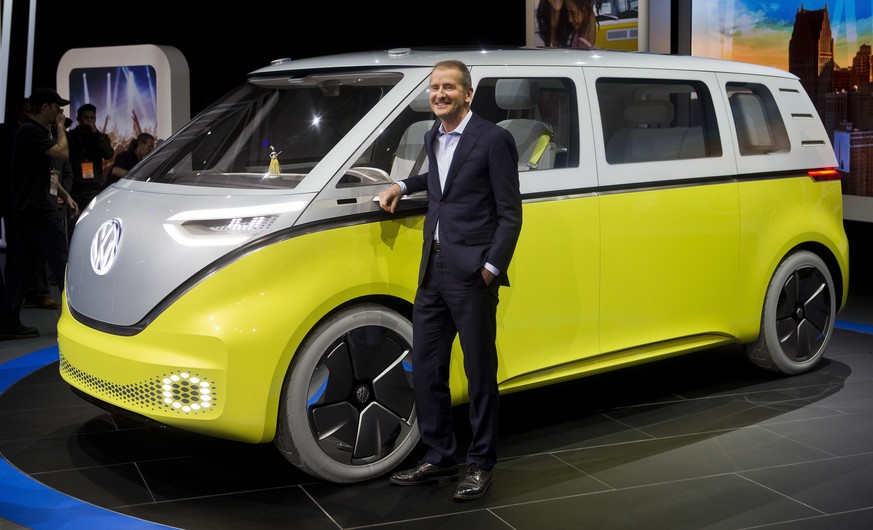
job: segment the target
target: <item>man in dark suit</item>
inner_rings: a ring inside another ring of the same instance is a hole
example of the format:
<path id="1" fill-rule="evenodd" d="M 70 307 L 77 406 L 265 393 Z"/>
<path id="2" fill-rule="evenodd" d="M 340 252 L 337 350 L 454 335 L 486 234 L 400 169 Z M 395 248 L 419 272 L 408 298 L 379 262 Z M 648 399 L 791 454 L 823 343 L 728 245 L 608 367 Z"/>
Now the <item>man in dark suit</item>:
<path id="1" fill-rule="evenodd" d="M 464 355 L 464 367 L 468 382 L 472 439 L 467 454 L 467 473 L 456 489 L 454 499 L 463 500 L 481 498 L 491 485 L 496 456 L 499 399 L 497 382 L 496 317 L 499 285 L 510 285 L 506 274 L 521 228 L 522 212 L 517 165 L 518 156 L 512 134 L 469 111 L 473 93 L 471 76 L 464 62 L 446 61 L 435 64 L 430 79 L 430 105 L 439 122 L 424 135 L 429 164 L 428 172 L 393 184 L 379 194 L 380 207 L 393 214 L 401 195 L 427 189 L 428 209 L 425 220 L 423 250 L 413 316 L 413 382 L 418 426 L 427 451 L 420 465 L 391 475 L 391 482 L 402 486 L 454 480 L 458 474 L 455 458 L 456 440 L 453 428 L 450 391 L 448 383 L 452 343 L 457 333 Z"/>

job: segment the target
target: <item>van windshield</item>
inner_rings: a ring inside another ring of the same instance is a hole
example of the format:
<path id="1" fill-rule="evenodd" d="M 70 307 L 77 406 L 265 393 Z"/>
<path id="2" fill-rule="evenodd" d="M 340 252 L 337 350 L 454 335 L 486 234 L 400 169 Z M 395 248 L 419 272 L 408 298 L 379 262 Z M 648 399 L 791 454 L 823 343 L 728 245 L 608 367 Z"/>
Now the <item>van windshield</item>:
<path id="1" fill-rule="evenodd" d="M 311 73 L 293 77 L 269 78 L 256 78 L 239 87 L 197 116 L 177 133 L 138 164 L 127 176 L 133 180 L 184 185 L 254 189 L 293 189 L 362 117 L 366 115 L 383 96 L 401 80 L 401 74 L 380 72 L 352 73 L 323 74 Z"/>

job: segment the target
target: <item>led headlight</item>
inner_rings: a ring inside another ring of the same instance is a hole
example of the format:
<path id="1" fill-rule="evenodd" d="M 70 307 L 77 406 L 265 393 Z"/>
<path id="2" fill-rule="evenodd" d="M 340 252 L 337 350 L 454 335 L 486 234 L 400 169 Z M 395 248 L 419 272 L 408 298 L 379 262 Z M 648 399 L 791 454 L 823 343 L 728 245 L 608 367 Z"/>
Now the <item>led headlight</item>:
<path id="1" fill-rule="evenodd" d="M 182 211 L 167 219 L 163 226 L 170 236 L 179 243 L 188 246 L 238 245 L 270 228 L 282 214 L 301 211 L 308 204 L 308 200 L 297 200 L 291 202 L 258 206 L 218 209 Z"/>

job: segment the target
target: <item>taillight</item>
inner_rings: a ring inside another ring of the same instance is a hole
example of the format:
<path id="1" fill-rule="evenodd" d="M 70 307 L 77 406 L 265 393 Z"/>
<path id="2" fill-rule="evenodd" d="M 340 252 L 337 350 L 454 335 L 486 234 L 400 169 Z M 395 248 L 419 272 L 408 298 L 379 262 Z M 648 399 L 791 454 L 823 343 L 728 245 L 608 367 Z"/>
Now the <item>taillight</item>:
<path id="1" fill-rule="evenodd" d="M 815 181 L 827 181 L 840 180 L 841 176 L 837 170 L 833 168 L 822 168 L 824 169 L 810 170 L 808 171 L 808 175 Z"/>

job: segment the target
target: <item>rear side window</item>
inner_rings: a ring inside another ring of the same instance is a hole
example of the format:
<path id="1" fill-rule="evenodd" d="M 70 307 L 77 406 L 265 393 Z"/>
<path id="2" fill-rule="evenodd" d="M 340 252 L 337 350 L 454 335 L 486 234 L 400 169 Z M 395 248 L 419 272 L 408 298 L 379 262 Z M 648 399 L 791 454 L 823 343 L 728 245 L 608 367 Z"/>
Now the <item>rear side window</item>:
<path id="1" fill-rule="evenodd" d="M 596 81 L 596 87 L 606 150 L 607 163 L 617 164 L 703 158 L 721 156 L 722 150 L 711 96 L 705 84 L 699 81 L 652 79 L 619 79 L 603 78 Z"/>
<path id="2" fill-rule="evenodd" d="M 739 150 L 740 154 L 744 156 L 755 155 L 762 155 L 780 152 L 784 153 L 790 151 L 790 142 L 780 113 L 772 93 L 763 85 L 755 83 L 727 83 L 726 89 L 734 122 Z"/>

